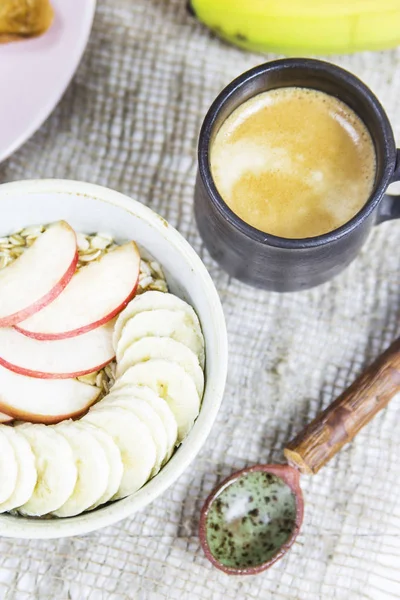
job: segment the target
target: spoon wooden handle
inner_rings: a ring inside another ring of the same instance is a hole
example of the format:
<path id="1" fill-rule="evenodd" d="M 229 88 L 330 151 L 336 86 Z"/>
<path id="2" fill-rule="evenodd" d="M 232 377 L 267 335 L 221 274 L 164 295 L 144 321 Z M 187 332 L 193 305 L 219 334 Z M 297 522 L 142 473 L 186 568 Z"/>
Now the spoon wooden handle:
<path id="1" fill-rule="evenodd" d="M 384 408 L 395 394 L 400 391 L 400 339 L 394 342 L 358 379 L 288 444 L 284 451 L 285 456 L 289 463 L 304 473 L 312 474 L 317 472 L 325 464 L 347 443 L 352 440 L 361 428 L 365 425 L 375 416 L 377 412 Z"/>

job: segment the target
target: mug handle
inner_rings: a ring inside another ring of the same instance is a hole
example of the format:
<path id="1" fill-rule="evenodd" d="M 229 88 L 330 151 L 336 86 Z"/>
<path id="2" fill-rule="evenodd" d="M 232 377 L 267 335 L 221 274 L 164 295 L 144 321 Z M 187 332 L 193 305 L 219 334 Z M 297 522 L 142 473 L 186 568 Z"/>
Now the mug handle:
<path id="1" fill-rule="evenodd" d="M 389 220 L 400 218 L 400 196 L 387 194 L 382 198 L 379 208 L 379 211 L 377 220 L 377 224 L 385 222 Z M 398 181 L 400 181 L 400 149 L 397 149 L 397 155 L 396 164 L 391 181 L 391 183 Z"/>

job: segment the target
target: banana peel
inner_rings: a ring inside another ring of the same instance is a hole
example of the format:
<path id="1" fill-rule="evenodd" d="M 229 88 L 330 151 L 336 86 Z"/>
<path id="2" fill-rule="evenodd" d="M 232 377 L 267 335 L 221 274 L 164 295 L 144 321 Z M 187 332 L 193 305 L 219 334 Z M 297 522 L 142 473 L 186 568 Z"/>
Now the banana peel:
<path id="1" fill-rule="evenodd" d="M 217 35 L 227 41 L 245 49 L 257 52 L 268 52 L 273 51 L 288 54 L 308 53 L 315 54 L 350 53 L 365 50 L 380 50 L 392 48 L 400 44 L 400 0 L 294 0 L 290 1 L 276 0 L 189 0 L 190 8 L 197 18 Z"/>

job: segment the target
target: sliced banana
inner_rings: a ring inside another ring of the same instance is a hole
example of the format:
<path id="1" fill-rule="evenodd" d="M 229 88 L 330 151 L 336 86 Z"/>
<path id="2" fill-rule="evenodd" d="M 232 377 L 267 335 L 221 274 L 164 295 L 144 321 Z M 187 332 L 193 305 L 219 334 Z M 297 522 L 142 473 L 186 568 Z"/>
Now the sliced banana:
<path id="1" fill-rule="evenodd" d="M 37 472 L 37 482 L 30 499 L 19 508 L 19 513 L 30 516 L 43 516 L 60 508 L 73 493 L 77 479 L 77 469 L 71 447 L 63 436 L 55 431 L 54 427 L 38 424 L 24 424 L 17 427 L 17 431 L 27 439 L 35 456 L 35 464 Z"/>
<path id="2" fill-rule="evenodd" d="M 128 389 L 130 394 L 136 398 L 142 399 L 149 403 L 151 407 L 155 410 L 161 419 L 166 430 L 168 441 L 168 447 L 169 449 L 165 461 L 169 459 L 174 449 L 177 439 L 177 435 L 178 433 L 176 420 L 168 404 L 162 399 L 148 386 L 139 386 L 124 382 L 119 379 L 113 387 L 111 391 Z"/>
<path id="3" fill-rule="evenodd" d="M 14 491 L 17 484 L 18 466 L 16 455 L 13 447 L 4 430 L 7 426 L 2 425 L 0 428 L 0 502 L 2 503 L 8 501 Z"/>
<path id="4" fill-rule="evenodd" d="M 90 432 L 76 426 L 74 421 L 70 420 L 53 427 L 55 430 L 64 437 L 71 447 L 77 467 L 77 480 L 73 492 L 67 500 L 60 508 L 52 513 L 59 517 L 68 517 L 77 515 L 86 510 L 100 499 L 103 495 L 107 487 L 110 471 L 110 466 L 102 446 Z"/>
<path id="5" fill-rule="evenodd" d="M 154 442 L 148 429 L 134 414 L 125 409 L 117 407 L 111 407 L 103 410 L 90 410 L 88 414 L 83 417 L 82 421 L 90 423 L 104 430 L 112 436 L 121 453 L 124 470 L 120 486 L 113 499 L 123 498 L 133 493 L 143 486 L 149 478 L 156 461 L 156 450 Z"/>
<path id="6" fill-rule="evenodd" d="M 125 352 L 130 345 L 144 337 L 169 337 L 178 342 L 182 343 L 191 349 L 199 359 L 200 364 L 204 365 L 204 341 L 202 335 L 194 327 L 191 317 L 185 311 L 160 309 L 158 310 L 140 312 L 132 317 L 123 328 L 121 336 L 116 346 L 116 351 L 117 361 L 121 362 Z"/>
<path id="7" fill-rule="evenodd" d="M 117 320 L 114 330 L 113 342 L 115 350 L 127 321 L 140 312 L 147 311 L 151 311 L 159 309 L 178 310 L 185 312 L 191 319 L 194 328 L 201 334 L 201 328 L 199 320 L 193 308 L 189 304 L 173 294 L 157 291 L 148 291 L 135 297 L 120 314 Z"/>
<path id="8" fill-rule="evenodd" d="M 167 337 L 145 337 L 129 346 L 124 352 L 122 360 L 117 366 L 116 374 L 117 378 L 122 376 L 125 371 L 130 367 L 138 363 L 145 362 L 151 359 L 166 359 L 178 363 L 192 378 L 195 384 L 200 398 L 202 397 L 204 389 L 204 375 L 197 357 L 192 350 L 183 344 Z"/>
<path id="9" fill-rule="evenodd" d="M 6 436 L 11 444 L 14 450 L 16 458 L 18 471 L 17 476 L 16 485 L 12 494 L 7 500 L 0 505 L 0 512 L 3 512 L 16 509 L 29 500 L 35 487 L 37 479 L 37 473 L 35 465 L 35 457 L 28 442 L 23 435 L 21 435 L 17 429 L 12 427 L 2 427 L 2 434 Z"/>
<path id="10" fill-rule="evenodd" d="M 200 400 L 194 382 L 181 366 L 176 363 L 160 359 L 152 359 L 144 363 L 137 364 L 127 370 L 119 381 L 124 382 L 148 386 L 154 390 L 159 396 L 167 402 L 177 422 L 178 430 L 178 442 L 182 441 L 189 432 L 199 412 L 200 406 Z"/>
<path id="11" fill-rule="evenodd" d="M 83 432 L 87 432 L 97 440 L 102 447 L 107 459 L 109 467 L 109 475 L 106 489 L 101 497 L 87 509 L 91 510 L 107 502 L 115 495 L 119 488 L 121 483 L 123 472 L 123 465 L 120 451 L 110 435 L 103 430 L 90 423 L 79 420 L 75 422 L 76 427 L 79 427 Z"/>
<path id="12" fill-rule="evenodd" d="M 101 410 L 105 408 L 119 407 L 128 410 L 137 416 L 148 428 L 151 434 L 156 447 L 156 461 L 151 473 L 152 477 L 159 471 L 164 460 L 169 450 L 167 434 L 162 421 L 155 410 L 144 400 L 133 397 L 128 388 L 109 394 L 92 409 L 95 410 Z"/>

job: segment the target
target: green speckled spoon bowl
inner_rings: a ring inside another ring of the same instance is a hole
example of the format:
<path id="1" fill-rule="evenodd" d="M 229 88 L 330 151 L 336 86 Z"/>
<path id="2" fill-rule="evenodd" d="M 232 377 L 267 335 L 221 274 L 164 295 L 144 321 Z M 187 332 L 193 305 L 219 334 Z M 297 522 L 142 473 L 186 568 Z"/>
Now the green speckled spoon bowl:
<path id="1" fill-rule="evenodd" d="M 256 465 L 237 472 L 223 481 L 208 498 L 203 508 L 200 523 L 200 539 L 207 558 L 218 568 L 230 574 L 255 574 L 269 567 L 281 557 L 290 547 L 298 534 L 303 518 L 303 498 L 299 483 L 299 471 L 287 465 Z"/>
<path id="2" fill-rule="evenodd" d="M 229 574 L 241 575 L 256 574 L 270 567 L 287 552 L 297 537 L 303 518 L 304 502 L 299 482 L 301 473 L 314 474 L 327 462 L 369 422 L 389 401 L 400 389 L 400 340 L 397 340 L 339 397 L 286 446 L 284 453 L 289 465 L 256 465 L 234 473 L 217 486 L 207 499 L 201 513 L 199 531 L 200 541 L 206 556 L 215 567 Z"/>

